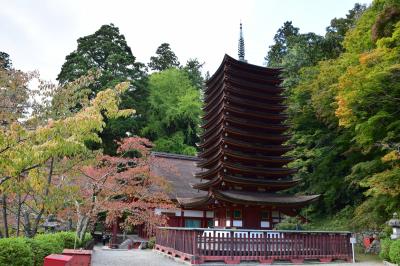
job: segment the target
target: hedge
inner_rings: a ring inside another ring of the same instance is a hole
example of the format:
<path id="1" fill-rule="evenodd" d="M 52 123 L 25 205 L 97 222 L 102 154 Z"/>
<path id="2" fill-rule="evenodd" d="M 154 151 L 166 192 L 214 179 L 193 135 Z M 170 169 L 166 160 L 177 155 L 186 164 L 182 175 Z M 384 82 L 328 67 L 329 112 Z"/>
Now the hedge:
<path id="1" fill-rule="evenodd" d="M 395 242 L 394 240 L 390 246 L 389 257 L 391 262 L 398 264 L 400 264 L 400 240 L 396 240 Z"/>
<path id="2" fill-rule="evenodd" d="M 63 246 L 64 248 L 73 249 L 75 244 L 75 232 L 61 232 L 54 234 L 58 236 L 62 239 Z M 91 234 L 87 233 L 86 233 L 82 242 L 81 243 L 78 239 L 76 243 L 76 248 L 85 248 L 85 247 L 92 239 L 92 238 Z"/>
<path id="3" fill-rule="evenodd" d="M 381 249 L 379 255 L 379 257 L 383 260 L 390 261 L 389 253 L 390 249 L 390 247 L 393 241 L 391 239 L 387 238 L 386 239 L 382 239 L 380 245 L 381 243 Z"/>
<path id="4" fill-rule="evenodd" d="M 32 251 L 31 246 L 28 244 L 27 239 L 21 238 L 4 238 L 0 240 L 0 266 L 6 266 L 10 265 L 15 266 L 34 266 L 34 255 Z"/>
<path id="5" fill-rule="evenodd" d="M 74 248 L 75 238 L 75 232 L 60 232 L 53 234 L 40 234 L 32 238 L 6 238 L 0 239 L 0 266 L 39 266 L 43 265 L 44 258 L 50 254 L 62 252 L 64 248 Z M 87 233 L 82 242 L 77 241 L 76 246 L 78 248 L 84 248 L 88 242 L 92 239 L 91 235 Z"/>

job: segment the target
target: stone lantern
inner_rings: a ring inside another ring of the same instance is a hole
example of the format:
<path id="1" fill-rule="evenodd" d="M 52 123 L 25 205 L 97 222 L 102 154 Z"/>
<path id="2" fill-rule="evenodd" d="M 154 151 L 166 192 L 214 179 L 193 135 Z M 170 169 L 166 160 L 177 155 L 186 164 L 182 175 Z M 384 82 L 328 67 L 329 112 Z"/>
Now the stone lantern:
<path id="1" fill-rule="evenodd" d="M 388 221 L 389 226 L 391 226 L 393 230 L 393 234 L 391 235 L 391 239 L 400 239 L 400 220 L 398 219 L 398 215 L 395 211 L 395 213 L 393 213 L 393 218 Z"/>

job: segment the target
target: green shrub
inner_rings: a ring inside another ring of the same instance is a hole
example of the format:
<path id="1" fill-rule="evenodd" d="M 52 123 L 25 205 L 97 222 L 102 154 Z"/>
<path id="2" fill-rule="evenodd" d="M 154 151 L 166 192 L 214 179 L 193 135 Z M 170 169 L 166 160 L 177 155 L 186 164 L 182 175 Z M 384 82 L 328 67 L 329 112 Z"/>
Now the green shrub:
<path id="1" fill-rule="evenodd" d="M 389 252 L 390 261 L 397 264 L 400 264 L 400 240 L 395 240 L 397 241 L 392 241 Z"/>
<path id="2" fill-rule="evenodd" d="M 45 257 L 51 254 L 61 254 L 64 248 L 74 248 L 75 232 L 61 232 L 53 234 L 37 234 L 33 239 L 25 238 L 8 238 L 0 239 L 0 266 L 42 266 Z M 84 248 L 88 242 L 92 240 L 92 234 L 86 233 L 82 242 L 77 241 L 77 248 Z"/>
<path id="3" fill-rule="evenodd" d="M 381 250 L 379 254 L 379 257 L 383 260 L 390 261 L 389 253 L 390 249 L 390 245 L 391 245 L 393 241 L 391 239 L 387 238 L 381 240 Z"/>
<path id="4" fill-rule="evenodd" d="M 89 233 L 85 233 L 85 235 L 82 242 L 79 247 L 84 248 L 85 248 L 88 243 L 93 239 L 92 235 Z"/>
<path id="5" fill-rule="evenodd" d="M 147 247 L 147 248 L 152 249 L 154 248 L 155 244 L 155 239 L 156 241 L 155 237 L 151 237 L 148 242 Z"/>
<path id="6" fill-rule="evenodd" d="M 34 256 L 32 252 L 31 248 L 26 239 L 22 238 L 5 238 L 0 240 L 0 266 L 30 266 L 34 265 Z"/>
<path id="7" fill-rule="evenodd" d="M 73 249 L 74 247 L 75 242 L 76 232 L 68 231 L 63 231 L 65 232 L 60 232 L 53 234 L 55 235 L 61 239 L 63 244 L 63 247 L 69 249 Z M 76 240 L 76 248 L 85 248 L 85 247 L 92 239 L 92 235 L 89 233 L 85 233 L 85 235 L 82 241 L 79 241 L 79 239 Z"/>
<path id="8" fill-rule="evenodd" d="M 294 217 L 286 217 L 286 218 L 281 221 L 281 222 L 276 225 L 276 229 L 281 230 L 301 230 L 301 222 L 298 218 Z"/>
<path id="9" fill-rule="evenodd" d="M 63 232 L 59 232 L 55 234 L 58 237 L 62 240 L 63 247 L 69 249 L 73 249 L 74 247 L 75 242 L 76 234 L 75 232 L 67 231 Z M 77 240 L 76 247 L 79 247 L 80 245 L 78 238 Z"/>
<path id="10" fill-rule="evenodd" d="M 41 234 L 36 236 L 35 237 L 35 238 L 30 241 L 30 245 L 31 245 L 35 260 L 35 265 L 40 266 L 38 265 L 43 265 L 44 258 L 48 255 L 53 254 L 62 253 L 63 249 L 63 241 L 61 237 L 56 234 Z"/>

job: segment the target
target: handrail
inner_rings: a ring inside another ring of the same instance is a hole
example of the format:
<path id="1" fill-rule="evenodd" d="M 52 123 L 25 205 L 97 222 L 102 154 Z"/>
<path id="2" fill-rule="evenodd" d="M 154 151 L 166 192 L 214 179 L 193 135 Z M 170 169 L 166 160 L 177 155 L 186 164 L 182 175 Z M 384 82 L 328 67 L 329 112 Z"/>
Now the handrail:
<path id="1" fill-rule="evenodd" d="M 217 231 L 238 232 L 256 232 L 277 233 L 320 233 L 341 234 L 352 234 L 352 232 L 348 231 L 332 231 L 304 230 L 271 230 L 249 229 L 242 229 L 238 228 L 236 229 L 214 228 L 195 228 L 173 227 L 158 227 L 159 229 L 164 230 L 168 230 L 189 231 Z"/>
<path id="2" fill-rule="evenodd" d="M 223 261 L 228 264 L 237 264 L 243 261 L 258 261 L 261 263 L 271 264 L 276 260 L 289 260 L 293 263 L 302 263 L 305 259 L 319 260 L 322 262 L 329 262 L 336 259 L 351 261 L 352 257 L 351 232 L 347 231 L 307 231 L 285 230 L 262 230 L 240 229 L 196 228 L 165 227 L 161 227 L 157 230 L 156 237 L 155 249 L 165 253 L 170 254 L 174 257 L 179 256 L 181 259 L 190 261 L 193 264 L 200 264 L 209 261 Z"/>

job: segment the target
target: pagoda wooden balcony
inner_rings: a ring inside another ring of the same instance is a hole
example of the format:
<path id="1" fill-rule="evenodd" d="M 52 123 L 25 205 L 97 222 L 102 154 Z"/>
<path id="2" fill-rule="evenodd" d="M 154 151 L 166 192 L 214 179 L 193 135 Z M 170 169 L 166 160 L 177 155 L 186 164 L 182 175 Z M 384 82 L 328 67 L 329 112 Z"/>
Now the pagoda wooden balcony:
<path id="1" fill-rule="evenodd" d="M 193 264 L 200 264 L 212 261 L 220 261 L 230 264 L 236 264 L 245 261 L 256 261 L 263 263 L 271 264 L 275 261 L 290 261 L 293 263 L 301 263 L 305 260 L 318 260 L 322 262 L 329 262 L 333 260 L 341 260 L 352 261 L 352 250 L 350 242 L 351 232 L 298 231 L 255 230 L 237 229 L 217 229 L 164 227 L 158 229 L 156 236 L 156 242 L 155 249 L 168 254 L 174 257 L 178 257 Z"/>

